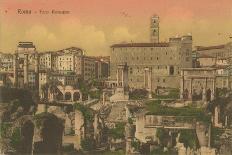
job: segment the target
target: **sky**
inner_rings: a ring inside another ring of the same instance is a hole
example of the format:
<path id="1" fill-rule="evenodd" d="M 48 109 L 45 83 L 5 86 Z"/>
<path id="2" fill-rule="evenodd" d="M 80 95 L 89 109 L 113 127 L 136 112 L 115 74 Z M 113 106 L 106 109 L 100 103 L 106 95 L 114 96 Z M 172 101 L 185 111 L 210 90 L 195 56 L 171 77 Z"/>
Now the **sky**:
<path id="1" fill-rule="evenodd" d="M 157 14 L 160 18 L 160 42 L 168 41 L 169 37 L 185 35 L 191 33 L 193 37 L 194 46 L 206 46 L 222 44 L 232 41 L 228 38 L 232 35 L 232 0 L 142 0 L 0 0 L 0 51 L 10 53 L 15 52 L 18 41 L 33 41 L 39 52 L 48 51 L 52 51 L 67 48 L 72 46 L 79 47 L 85 50 L 88 55 L 108 55 L 110 50 L 110 45 L 117 43 L 128 42 L 149 42 L 149 26 L 151 16 Z M 40 14 L 40 11 L 53 11 L 51 10 L 69 11 L 69 14 Z M 26 10 L 31 10 L 33 14 L 19 14 L 17 9 Z"/>

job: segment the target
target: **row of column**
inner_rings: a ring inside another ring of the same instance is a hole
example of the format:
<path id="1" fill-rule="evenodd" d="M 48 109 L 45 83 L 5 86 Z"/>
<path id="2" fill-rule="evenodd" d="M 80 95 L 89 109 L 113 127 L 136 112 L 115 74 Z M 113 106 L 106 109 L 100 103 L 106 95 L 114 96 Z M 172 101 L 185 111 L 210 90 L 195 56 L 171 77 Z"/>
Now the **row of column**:
<path id="1" fill-rule="evenodd" d="M 184 99 L 184 97 L 185 89 L 189 90 L 188 91 L 188 99 L 192 99 L 193 91 L 193 82 L 194 78 L 190 78 L 188 79 L 189 83 L 189 87 L 187 88 L 186 88 L 185 83 L 188 80 L 185 80 L 183 74 L 181 77 L 180 83 L 181 81 L 180 86 L 180 98 L 183 99 Z M 205 101 L 207 100 L 207 88 L 208 88 L 207 84 L 209 79 L 207 77 L 205 78 L 204 79 L 204 85 L 202 95 L 202 100 Z M 213 100 L 215 96 L 215 78 L 210 78 L 210 80 L 212 83 L 212 89 L 210 89 L 211 91 L 211 98 L 209 99 Z"/>
<path id="2" fill-rule="evenodd" d="M 29 81 L 28 79 L 29 67 L 28 58 L 29 54 L 25 53 L 24 55 L 23 62 L 23 83 L 25 88 L 29 87 L 28 86 Z M 14 87 L 18 87 L 18 74 L 19 64 L 18 60 L 19 62 L 19 57 L 17 53 L 15 54 L 14 55 L 13 65 L 14 75 L 14 79 L 13 83 Z M 34 71 L 35 73 L 35 84 L 37 90 L 39 87 L 39 56 L 36 52 L 35 57 Z"/>
<path id="3" fill-rule="evenodd" d="M 117 70 L 117 86 L 120 87 L 124 87 L 122 88 L 128 87 L 128 68 L 127 64 L 123 65 L 118 65 Z"/>

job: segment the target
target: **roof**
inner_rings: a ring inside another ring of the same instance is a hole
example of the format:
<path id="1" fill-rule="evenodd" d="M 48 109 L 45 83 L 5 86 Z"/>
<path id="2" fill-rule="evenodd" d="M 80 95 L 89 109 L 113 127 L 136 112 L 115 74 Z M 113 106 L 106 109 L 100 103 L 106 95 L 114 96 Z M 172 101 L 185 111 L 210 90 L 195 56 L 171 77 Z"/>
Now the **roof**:
<path id="1" fill-rule="evenodd" d="M 197 51 L 212 50 L 213 49 L 221 49 L 225 48 L 225 45 L 217 45 L 215 46 L 209 46 L 205 47 L 203 46 L 199 46 L 195 47 L 197 48 Z"/>
<path id="2" fill-rule="evenodd" d="M 35 45 L 34 47 L 33 42 L 19 42 L 18 47 L 23 48 L 35 48 Z"/>
<path id="3" fill-rule="evenodd" d="M 111 48 L 124 47 L 168 47 L 169 45 L 169 43 L 164 42 L 162 43 L 129 43 L 115 44 L 112 45 Z"/>
<path id="4" fill-rule="evenodd" d="M 216 56 L 209 55 L 205 54 L 201 54 L 201 53 L 197 55 L 197 58 L 216 58 Z"/>

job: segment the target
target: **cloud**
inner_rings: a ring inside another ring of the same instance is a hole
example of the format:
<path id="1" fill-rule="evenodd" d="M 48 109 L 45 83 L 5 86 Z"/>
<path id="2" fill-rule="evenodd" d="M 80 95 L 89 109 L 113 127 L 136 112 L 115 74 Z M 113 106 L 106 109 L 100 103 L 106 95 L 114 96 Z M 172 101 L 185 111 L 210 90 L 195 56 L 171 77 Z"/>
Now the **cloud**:
<path id="1" fill-rule="evenodd" d="M 116 43 L 121 42 L 130 42 L 136 39 L 138 35 L 139 34 L 134 34 L 130 33 L 127 27 L 118 27 L 114 29 L 111 37 L 113 43 L 114 42 Z"/>

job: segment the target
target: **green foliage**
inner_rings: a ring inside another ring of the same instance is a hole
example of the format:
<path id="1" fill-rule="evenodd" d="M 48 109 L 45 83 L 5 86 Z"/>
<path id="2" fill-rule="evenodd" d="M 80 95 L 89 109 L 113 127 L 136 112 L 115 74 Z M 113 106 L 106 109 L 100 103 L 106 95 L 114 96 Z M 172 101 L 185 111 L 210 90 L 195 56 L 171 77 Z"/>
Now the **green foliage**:
<path id="1" fill-rule="evenodd" d="M 88 107 L 87 107 L 78 103 L 75 103 L 74 106 L 75 109 L 81 111 L 84 117 L 85 121 L 93 121 L 93 116 L 94 118 L 93 113 Z"/>
<path id="2" fill-rule="evenodd" d="M 81 140 L 81 146 L 83 150 L 87 151 L 91 151 L 95 148 L 95 144 L 94 140 L 89 138 L 84 138 L 86 139 Z"/>
<path id="3" fill-rule="evenodd" d="M 130 92 L 129 91 L 129 95 L 130 99 L 135 100 L 146 99 L 148 94 L 148 91 L 144 89 L 136 89 L 134 90 Z"/>
<path id="4" fill-rule="evenodd" d="M 0 124 L 0 138 L 3 138 L 9 135 L 9 133 L 7 132 L 9 132 L 11 127 L 13 126 L 11 125 L 13 124 L 4 122 Z"/>
<path id="5" fill-rule="evenodd" d="M 129 117 L 128 119 L 128 123 L 131 124 L 133 124 L 133 122 L 132 118 Z"/>
<path id="6" fill-rule="evenodd" d="M 184 143 L 184 145 L 186 148 L 189 147 L 193 149 L 197 149 L 199 146 L 199 144 L 195 130 L 181 130 L 180 132 L 180 136 L 179 141 L 182 143 Z"/>
<path id="7" fill-rule="evenodd" d="M 166 134 L 163 128 L 157 128 L 156 134 L 156 138 L 157 136 L 160 140 L 163 139 L 164 139 L 165 134 Z"/>
<path id="8" fill-rule="evenodd" d="M 112 138 L 117 139 L 124 138 L 125 124 L 123 123 L 118 123 L 114 126 L 116 127 L 112 129 L 109 129 L 109 134 Z"/>
<path id="9" fill-rule="evenodd" d="M 116 150 L 118 151 L 109 151 L 99 152 L 101 153 L 96 152 L 93 154 L 98 155 L 125 155 L 125 151 L 121 150 Z"/>
<path id="10" fill-rule="evenodd" d="M 131 140 L 131 145 L 137 152 L 140 148 L 140 142 L 138 140 L 134 140 L 132 142 Z"/>
<path id="11" fill-rule="evenodd" d="M 12 136 L 10 138 L 10 144 L 12 147 L 13 148 L 17 150 L 18 147 L 21 141 L 21 137 L 20 130 L 19 128 L 15 128 L 12 133 Z"/>
<path id="12" fill-rule="evenodd" d="M 62 146 L 62 151 L 65 152 L 69 152 L 74 150 L 74 145 L 72 144 L 67 144 Z"/>
<path id="13" fill-rule="evenodd" d="M 170 89 L 168 95 L 155 95 L 155 98 L 158 99 L 178 99 L 179 97 L 180 92 L 179 89 Z"/>
<path id="14" fill-rule="evenodd" d="M 1 99 L 0 97 L 0 102 L 8 102 L 8 103 L 13 101 L 17 101 L 18 106 L 21 106 L 25 108 L 29 108 L 31 105 L 35 105 L 35 104 L 32 97 L 33 96 L 31 92 L 29 90 L 25 89 L 9 88 L 4 87 L 0 87 L 0 93 Z"/>
<path id="15" fill-rule="evenodd" d="M 216 97 L 222 97 L 226 96 L 226 95 L 228 92 L 227 88 L 217 88 L 216 91 Z"/>
<path id="16" fill-rule="evenodd" d="M 150 155 L 177 155 L 178 154 L 176 150 L 174 150 L 168 149 L 165 153 L 163 150 L 165 149 L 163 147 L 159 147 L 157 148 L 150 153 Z"/>
<path id="17" fill-rule="evenodd" d="M 189 106 L 177 108 L 170 107 L 164 106 L 161 105 L 159 99 L 158 101 L 154 101 L 147 103 L 146 107 L 149 112 L 148 114 L 156 115 L 179 116 L 188 116 L 185 118 L 188 119 L 187 117 L 192 117 L 199 121 L 205 122 L 206 123 L 210 123 L 211 119 L 211 116 L 206 114 L 204 110 L 205 109 L 193 107 Z"/>
<path id="18" fill-rule="evenodd" d="M 100 99 L 102 92 L 101 90 L 98 90 L 94 91 L 90 91 L 89 93 L 91 98 L 96 99 Z"/>
<path id="19" fill-rule="evenodd" d="M 224 132 L 224 130 L 220 128 L 212 127 L 211 130 L 211 143 L 213 147 L 217 147 L 220 146 L 220 137 Z"/>
<path id="20" fill-rule="evenodd" d="M 159 138 L 160 144 L 160 146 L 166 146 L 168 141 L 170 138 L 169 134 L 167 129 L 161 128 L 157 128 L 156 135 L 157 138 Z"/>

